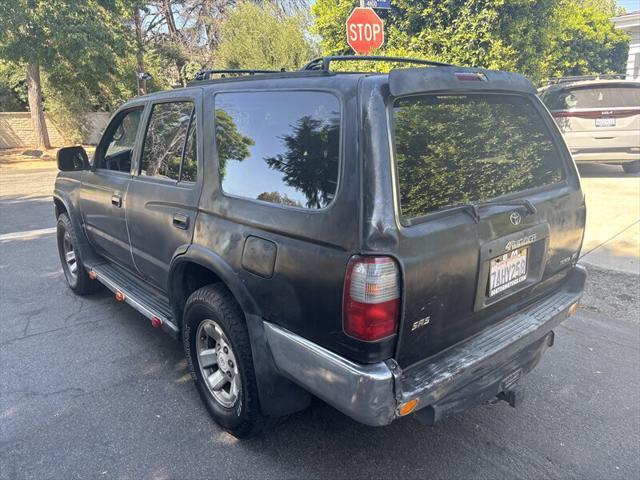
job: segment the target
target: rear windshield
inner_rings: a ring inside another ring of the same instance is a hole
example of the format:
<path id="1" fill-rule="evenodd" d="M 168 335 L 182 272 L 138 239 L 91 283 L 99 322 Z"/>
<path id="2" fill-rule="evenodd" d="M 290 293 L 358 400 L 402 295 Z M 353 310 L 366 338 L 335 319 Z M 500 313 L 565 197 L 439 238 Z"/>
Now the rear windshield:
<path id="1" fill-rule="evenodd" d="M 562 179 L 561 170 L 554 144 L 538 112 L 529 100 L 520 96 L 471 94 L 467 95 L 426 95 L 397 99 L 394 104 L 394 134 L 401 212 L 403 218 L 415 218 L 440 209 L 467 203 L 478 202 L 524 190 L 549 185 Z"/>
<path id="2" fill-rule="evenodd" d="M 635 106 L 640 106 L 640 87 L 626 86 L 619 86 L 599 87 L 595 86 L 593 87 L 583 87 L 571 89 L 562 89 L 549 91 L 543 94 L 542 98 L 544 102 L 550 110 L 585 109 L 602 109 Z"/>

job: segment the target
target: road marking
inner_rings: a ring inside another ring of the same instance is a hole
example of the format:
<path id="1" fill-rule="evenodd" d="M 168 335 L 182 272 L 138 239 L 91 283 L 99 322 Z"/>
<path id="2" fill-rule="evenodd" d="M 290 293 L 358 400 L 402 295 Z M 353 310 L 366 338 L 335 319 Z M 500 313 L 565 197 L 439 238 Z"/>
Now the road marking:
<path id="1" fill-rule="evenodd" d="M 32 239 L 51 234 L 55 233 L 57 229 L 56 227 L 50 227 L 52 228 L 39 229 L 9 233 L 0 235 L 0 241 L 23 240 Z"/>
<path id="2" fill-rule="evenodd" d="M 50 201 L 52 197 L 49 194 L 48 196 L 30 197 L 21 198 L 4 200 L 5 199 L 0 199 L 0 205 L 11 205 L 23 203 L 34 202 L 45 202 Z"/>

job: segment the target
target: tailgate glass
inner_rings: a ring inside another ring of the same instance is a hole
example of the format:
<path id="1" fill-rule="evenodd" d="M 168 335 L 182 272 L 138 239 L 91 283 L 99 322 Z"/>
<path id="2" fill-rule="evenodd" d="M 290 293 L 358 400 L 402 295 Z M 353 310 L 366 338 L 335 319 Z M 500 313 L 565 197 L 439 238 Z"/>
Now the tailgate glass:
<path id="1" fill-rule="evenodd" d="M 550 110 L 585 109 L 599 109 L 622 108 L 634 107 L 640 106 L 640 89 L 636 86 L 611 86 L 607 87 L 597 86 L 591 86 L 587 87 L 580 87 L 569 89 L 562 89 L 545 92 L 542 98 L 544 102 Z"/>
<path id="2" fill-rule="evenodd" d="M 455 95 L 436 95 L 430 94 L 397 99 L 393 105 L 394 135 L 401 214 L 404 219 L 419 217 L 433 211 L 460 204 L 483 201 L 520 191 L 552 184 L 561 180 L 562 176 L 559 157 L 551 137 L 540 114 L 529 99 L 515 95 L 475 94 Z"/>

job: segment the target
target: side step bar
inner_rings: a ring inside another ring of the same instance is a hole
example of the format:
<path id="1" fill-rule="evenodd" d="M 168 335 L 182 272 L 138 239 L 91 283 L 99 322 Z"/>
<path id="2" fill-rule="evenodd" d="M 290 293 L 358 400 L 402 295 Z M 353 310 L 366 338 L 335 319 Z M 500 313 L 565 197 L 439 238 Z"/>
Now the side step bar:
<path id="1" fill-rule="evenodd" d="M 172 311 L 167 299 L 150 287 L 144 285 L 142 281 L 113 264 L 103 263 L 87 267 L 89 276 L 103 284 L 116 295 L 116 300 L 125 302 L 151 321 L 152 325 L 156 328 L 161 328 L 175 339 L 179 339 L 180 334 L 178 326 L 174 323 Z"/>

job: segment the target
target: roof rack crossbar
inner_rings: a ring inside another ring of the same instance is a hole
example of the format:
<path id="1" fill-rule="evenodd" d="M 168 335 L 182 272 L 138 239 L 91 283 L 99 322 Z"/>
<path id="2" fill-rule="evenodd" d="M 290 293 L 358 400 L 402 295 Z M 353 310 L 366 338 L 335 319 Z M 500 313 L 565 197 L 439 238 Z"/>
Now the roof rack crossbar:
<path id="1" fill-rule="evenodd" d="M 271 70 L 249 69 L 207 69 L 199 71 L 196 75 L 194 79 L 196 81 L 208 80 L 212 77 L 210 75 L 219 74 L 223 77 L 227 75 L 250 75 L 261 74 L 280 73 L 285 71 L 284 67 L 283 69 L 277 70 Z"/>
<path id="2" fill-rule="evenodd" d="M 623 73 L 615 73 L 613 74 L 584 75 L 573 76 L 557 77 L 550 78 L 547 82 L 547 85 L 552 85 L 556 84 L 573 82 L 590 80 L 609 79 L 619 79 L 623 80 L 626 79 L 627 75 Z"/>
<path id="3" fill-rule="evenodd" d="M 302 70 L 321 70 L 327 72 L 329 72 L 330 63 L 337 61 L 373 61 L 390 62 L 409 63 L 433 66 L 451 66 L 451 64 L 423 59 L 404 57 L 382 56 L 346 56 L 331 56 L 319 57 L 312 60 L 303 67 Z"/>

